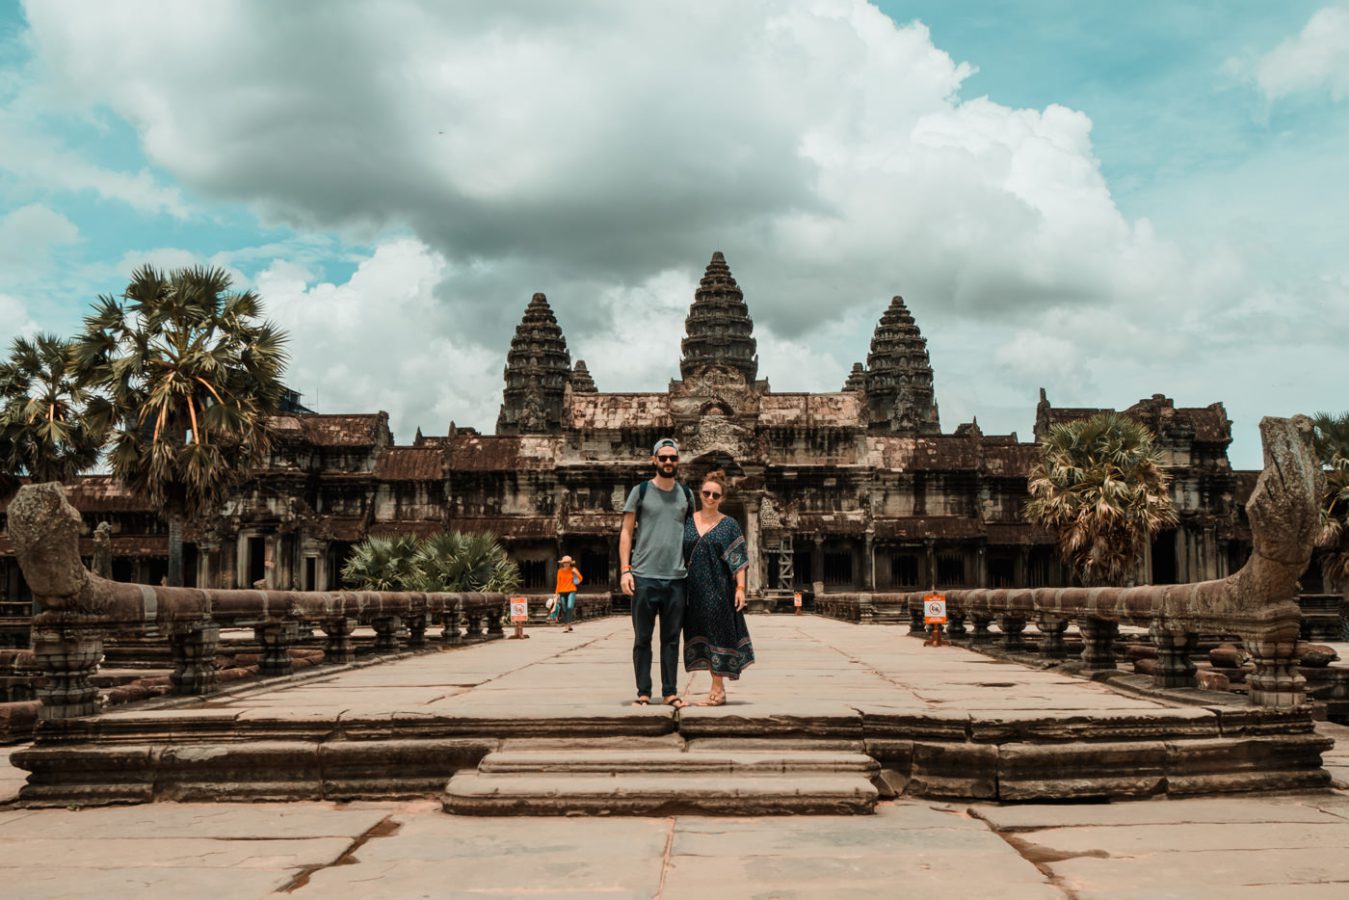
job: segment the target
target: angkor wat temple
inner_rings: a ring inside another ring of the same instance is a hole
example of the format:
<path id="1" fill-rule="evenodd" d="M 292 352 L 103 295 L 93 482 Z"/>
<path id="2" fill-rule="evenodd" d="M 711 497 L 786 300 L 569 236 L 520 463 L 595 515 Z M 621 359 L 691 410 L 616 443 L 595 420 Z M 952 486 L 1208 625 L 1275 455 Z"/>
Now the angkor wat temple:
<path id="1" fill-rule="evenodd" d="M 942 433 L 927 344 L 903 299 L 896 296 L 880 317 L 864 364 L 856 363 L 836 393 L 778 393 L 758 377 L 757 348 L 747 304 L 721 253 L 714 253 L 688 312 L 678 378 L 658 393 L 600 393 L 584 362 L 572 363 L 563 332 L 543 293 L 530 300 L 507 353 L 503 399 L 494 436 L 451 425 L 446 435 L 418 435 L 412 446 L 395 446 L 386 413 L 278 415 L 271 462 L 210 521 L 192 532 L 185 568 L 189 585 L 333 588 L 352 544 L 370 535 L 461 529 L 494 531 L 520 564 L 527 590 L 549 590 L 557 557 L 575 556 L 592 590 L 617 584 L 617 537 L 624 492 L 650 473 L 649 452 L 656 438 L 672 434 L 682 446 L 682 478 L 689 480 L 714 467 L 725 468 L 736 484 L 727 511 L 740 519 L 750 546 L 752 595 L 822 584 L 825 592 L 973 587 L 1030 587 L 1067 583 L 1049 534 L 1022 521 L 1022 510 L 1037 445 L 1010 435 L 986 435 L 973 422 Z M 1149 426 L 1165 453 L 1180 523 L 1154 540 L 1138 580 L 1161 584 L 1223 577 L 1243 564 L 1250 545 L 1242 508 L 1258 473 L 1232 471 L 1226 454 L 1232 435 L 1223 405 L 1180 409 L 1160 393 L 1123 411 Z M 114 578 L 156 583 L 166 570 L 167 533 L 152 507 L 102 477 L 90 476 L 67 488 L 89 525 L 111 524 Z M 0 595 L 22 600 L 27 594 L 6 538 L 0 531 Z M 1057 423 L 1098 411 L 1053 407 L 1042 391 L 1036 412 L 1035 439 Z"/>

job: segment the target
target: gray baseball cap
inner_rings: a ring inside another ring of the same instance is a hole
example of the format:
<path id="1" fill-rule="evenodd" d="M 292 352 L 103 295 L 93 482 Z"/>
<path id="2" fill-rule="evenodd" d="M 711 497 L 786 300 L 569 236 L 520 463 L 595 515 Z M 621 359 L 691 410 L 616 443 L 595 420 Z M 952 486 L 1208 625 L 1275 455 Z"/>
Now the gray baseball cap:
<path id="1" fill-rule="evenodd" d="M 662 448 L 667 447 L 674 449 L 678 453 L 679 447 L 676 441 L 671 438 L 662 438 L 655 443 L 652 450 L 652 455 L 657 455 Z"/>

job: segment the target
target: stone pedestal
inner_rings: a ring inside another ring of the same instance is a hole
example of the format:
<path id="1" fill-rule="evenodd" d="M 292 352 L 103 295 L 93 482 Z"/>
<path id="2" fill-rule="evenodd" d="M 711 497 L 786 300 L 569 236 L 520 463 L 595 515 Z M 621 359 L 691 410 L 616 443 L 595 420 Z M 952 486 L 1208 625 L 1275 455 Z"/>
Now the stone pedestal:
<path id="1" fill-rule="evenodd" d="M 909 607 L 910 620 L 909 635 L 926 635 L 926 626 L 924 620 L 924 610 L 922 604 L 918 603 Z"/>
<path id="2" fill-rule="evenodd" d="M 1115 649 L 1115 641 L 1119 631 L 1119 623 L 1091 618 L 1080 619 L 1078 625 L 1083 641 L 1082 661 L 1086 669 L 1094 671 L 1110 670 L 1116 668 Z"/>
<path id="3" fill-rule="evenodd" d="M 1161 688 L 1190 688 L 1195 686 L 1195 674 L 1196 668 L 1189 655 L 1192 644 L 1196 639 L 1197 635 L 1166 630 L 1153 623 L 1149 630 L 1157 650 L 1157 668 L 1153 676 L 1153 686 Z"/>
<path id="4" fill-rule="evenodd" d="M 298 624 L 294 622 L 270 622 L 254 626 L 255 637 L 261 648 L 261 657 L 259 663 L 259 675 L 271 677 L 284 676 L 292 673 L 292 665 L 288 650 L 298 639 L 299 633 Z"/>
<path id="5" fill-rule="evenodd" d="M 462 640 L 462 627 L 461 623 L 462 607 L 458 604 L 451 610 L 447 610 L 442 616 L 442 627 L 441 642 L 448 645 L 458 645 Z"/>
<path id="6" fill-rule="evenodd" d="M 1012 651 L 1019 651 L 1025 649 L 1025 641 L 1023 635 L 1026 625 L 1026 621 L 1022 616 L 1003 615 L 998 618 L 998 623 L 1002 636 L 1000 645 L 1003 650 Z"/>
<path id="7" fill-rule="evenodd" d="M 966 616 L 961 613 L 948 613 L 948 621 L 947 634 L 949 638 L 953 640 L 962 639 L 968 636 L 968 631 L 965 625 Z"/>
<path id="8" fill-rule="evenodd" d="M 992 619 L 989 615 L 974 614 L 970 617 L 973 621 L 974 627 L 970 640 L 972 645 L 986 645 L 994 642 L 994 636 L 989 628 Z"/>
<path id="9" fill-rule="evenodd" d="M 465 629 L 464 638 L 465 641 L 476 641 L 483 639 L 482 629 L 484 616 L 481 610 L 467 610 L 464 614 Z"/>
<path id="10" fill-rule="evenodd" d="M 503 610 L 499 608 L 497 609 L 489 610 L 486 616 L 486 635 L 488 639 L 504 638 L 503 615 Z"/>
<path id="11" fill-rule="evenodd" d="M 1047 659 L 1064 659 L 1067 655 L 1064 636 L 1069 623 L 1066 619 L 1040 615 L 1037 620 L 1037 630 L 1043 635 L 1039 648 L 1040 656 Z"/>
<path id="12" fill-rule="evenodd" d="M 412 649 L 424 649 L 426 645 L 426 633 L 428 622 L 426 614 L 410 615 L 407 620 L 408 638 L 408 647 Z"/>
<path id="13" fill-rule="evenodd" d="M 405 634 L 402 617 L 392 615 L 375 617 L 371 623 L 376 633 L 374 648 L 375 654 L 392 654 L 400 651 L 400 638 Z"/>
<path id="14" fill-rule="evenodd" d="M 352 636 L 354 630 L 358 623 L 356 619 L 343 617 L 323 621 L 321 626 L 326 636 L 325 647 L 325 662 L 333 664 L 347 664 L 355 661 L 356 657 L 355 645 Z"/>
<path id="15" fill-rule="evenodd" d="M 170 676 L 172 692 L 177 695 L 199 696 L 215 692 L 218 688 L 217 672 L 215 662 L 219 641 L 220 627 L 213 622 L 179 623 L 171 626 L 169 637 L 176 670 Z"/>
<path id="16" fill-rule="evenodd" d="M 1298 670 L 1295 653 L 1296 637 L 1270 638 L 1245 638 L 1245 647 L 1255 665 L 1255 671 L 1246 678 L 1252 705 L 1276 707 L 1291 707 L 1301 705 L 1305 698 L 1306 679 Z"/>
<path id="17" fill-rule="evenodd" d="M 50 630 L 38 628 L 34 632 L 34 650 L 37 664 L 43 674 L 45 683 L 38 688 L 37 695 L 42 704 L 41 720 L 72 718 L 94 715 L 99 711 L 98 691 L 89 680 L 97 671 L 103 656 L 102 630 L 93 629 L 72 629 Z"/>

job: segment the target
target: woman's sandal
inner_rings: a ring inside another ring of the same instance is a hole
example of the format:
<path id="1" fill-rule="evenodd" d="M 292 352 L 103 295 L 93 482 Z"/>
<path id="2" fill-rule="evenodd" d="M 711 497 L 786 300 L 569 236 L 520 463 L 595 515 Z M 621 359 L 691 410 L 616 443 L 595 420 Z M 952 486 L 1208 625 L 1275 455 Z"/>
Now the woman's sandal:
<path id="1" fill-rule="evenodd" d="M 714 707 L 726 704 L 726 693 L 723 691 L 719 693 L 709 691 L 709 693 L 706 699 L 698 703 L 699 706 Z"/>
<path id="2" fill-rule="evenodd" d="M 664 705 L 670 706 L 676 709 L 683 709 L 689 705 L 687 702 L 677 695 L 673 695 L 663 699 Z"/>

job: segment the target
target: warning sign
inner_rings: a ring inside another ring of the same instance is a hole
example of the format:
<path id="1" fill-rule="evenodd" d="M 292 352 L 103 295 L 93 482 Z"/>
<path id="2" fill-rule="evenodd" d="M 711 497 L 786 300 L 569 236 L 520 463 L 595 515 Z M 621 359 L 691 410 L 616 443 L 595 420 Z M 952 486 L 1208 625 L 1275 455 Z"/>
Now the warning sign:
<path id="1" fill-rule="evenodd" d="M 947 624 L 946 600 L 943 594 L 926 594 L 924 598 L 924 624 Z"/>
<path id="2" fill-rule="evenodd" d="M 794 606 L 798 608 L 802 606 L 802 595 L 799 591 L 794 594 Z"/>
<path id="3" fill-rule="evenodd" d="M 510 597 L 510 618 L 513 623 L 517 622 L 522 623 L 528 621 L 528 602 L 526 597 L 520 596 Z"/>

